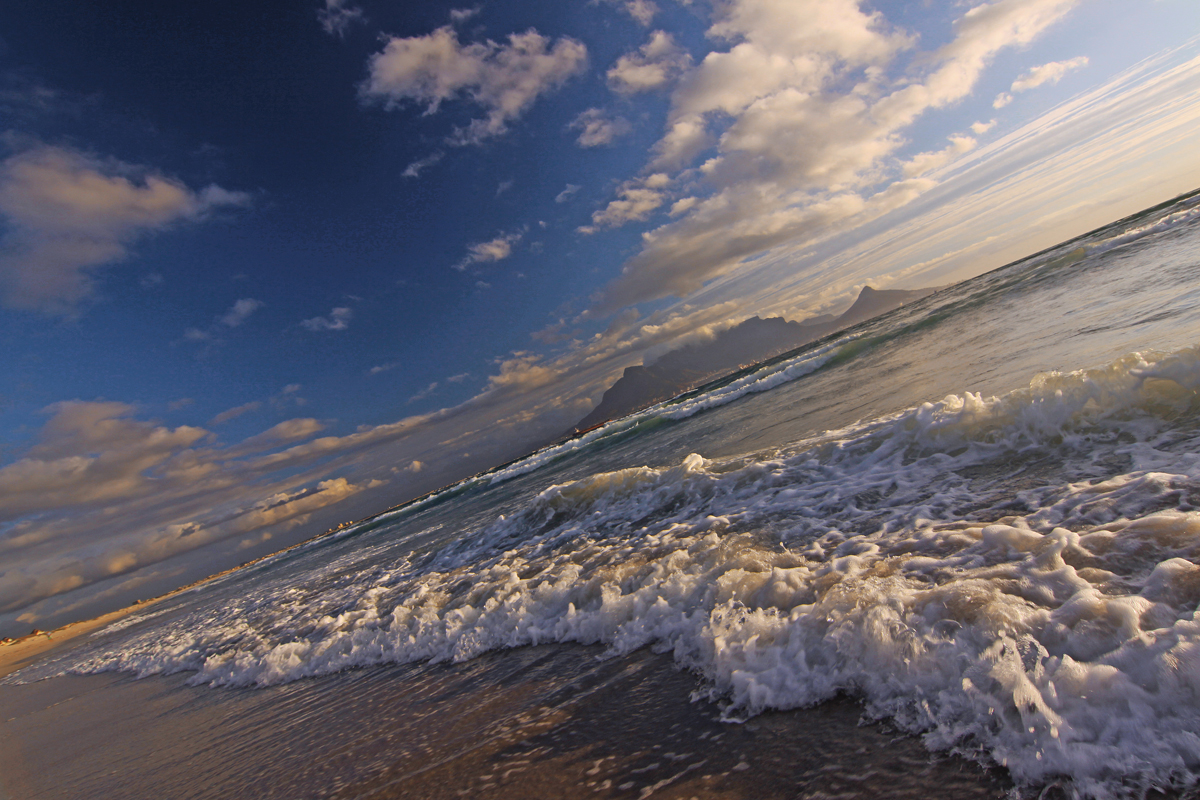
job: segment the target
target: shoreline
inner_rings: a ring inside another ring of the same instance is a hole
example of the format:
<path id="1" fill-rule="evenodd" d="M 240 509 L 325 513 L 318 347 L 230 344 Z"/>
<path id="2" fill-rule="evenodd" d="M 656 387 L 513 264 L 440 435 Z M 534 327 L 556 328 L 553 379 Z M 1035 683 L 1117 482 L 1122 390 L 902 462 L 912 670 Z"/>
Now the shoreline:
<path id="1" fill-rule="evenodd" d="M 219 572 L 152 598 L 137 601 L 122 608 L 93 617 L 68 623 L 51 630 L 27 634 L 0 645 L 0 679 L 36 663 L 52 651 L 79 637 L 99 630 L 114 622 L 208 583 L 293 549 L 331 532 L 331 530 L 285 549 Z"/>

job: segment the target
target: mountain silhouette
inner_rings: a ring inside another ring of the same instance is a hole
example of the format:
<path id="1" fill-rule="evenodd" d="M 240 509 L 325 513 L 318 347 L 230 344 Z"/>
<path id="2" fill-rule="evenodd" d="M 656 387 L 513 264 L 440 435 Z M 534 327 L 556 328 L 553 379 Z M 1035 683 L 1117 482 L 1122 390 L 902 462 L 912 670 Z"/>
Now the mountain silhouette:
<path id="1" fill-rule="evenodd" d="M 850 307 L 839 316 L 823 315 L 798 322 L 776 317 L 752 317 L 719 333 L 710 341 L 692 344 L 669 352 L 653 363 L 627 367 L 623 374 L 604 394 L 599 404 L 566 434 L 572 435 L 670 398 L 706 382 L 797 348 L 840 329 L 846 328 L 880 315 L 932 293 L 936 289 L 898 290 L 878 290 L 866 285 Z"/>

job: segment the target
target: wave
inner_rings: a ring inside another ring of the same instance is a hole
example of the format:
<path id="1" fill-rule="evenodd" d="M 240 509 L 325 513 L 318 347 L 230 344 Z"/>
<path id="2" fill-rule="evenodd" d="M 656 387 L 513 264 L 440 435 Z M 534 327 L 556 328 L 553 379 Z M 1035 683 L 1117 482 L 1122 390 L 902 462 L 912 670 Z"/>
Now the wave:
<path id="1" fill-rule="evenodd" d="M 963 393 L 813 438 L 770 457 L 710 461 L 695 453 L 670 468 L 630 468 L 550 487 L 519 511 L 470 534 L 419 567 L 404 559 L 347 571 L 346 563 L 326 565 L 302 580 L 262 586 L 54 666 L 59 671 L 127 670 L 141 675 L 192 670 L 194 684 L 265 686 L 354 667 L 391 662 L 460 661 L 494 650 L 547 642 L 605 643 L 614 656 L 648 645 L 701 675 L 728 718 L 810 705 L 847 692 L 862 698 L 867 714 L 923 735 L 928 745 L 1006 766 L 1020 788 L 1065 781 L 1082 797 L 1124 797 L 1200 783 L 1200 565 L 1200 347 L 1170 354 L 1131 354 L 1101 369 L 1039 375 L 1026 388 L 997 398 Z M 832 345 L 756 380 L 788 380 L 784 370 L 815 369 L 839 347 Z M 706 396 L 658 408 L 657 415 L 701 409 Z M 726 397 L 758 386 L 748 375 Z"/>

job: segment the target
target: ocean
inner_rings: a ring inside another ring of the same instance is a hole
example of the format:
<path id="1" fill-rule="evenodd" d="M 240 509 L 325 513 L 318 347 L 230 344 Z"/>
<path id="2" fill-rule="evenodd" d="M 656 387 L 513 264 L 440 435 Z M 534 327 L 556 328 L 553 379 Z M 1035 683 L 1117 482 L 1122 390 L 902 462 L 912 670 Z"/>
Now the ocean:
<path id="1" fill-rule="evenodd" d="M 924 298 L 901 309 L 213 581 L 119 621 L 6 678 L 0 686 L 0 792 L 14 798 L 421 797 L 1107 797 L 1185 796 L 1200 783 L 1200 298 L 1200 195 L 1174 201 Z"/>

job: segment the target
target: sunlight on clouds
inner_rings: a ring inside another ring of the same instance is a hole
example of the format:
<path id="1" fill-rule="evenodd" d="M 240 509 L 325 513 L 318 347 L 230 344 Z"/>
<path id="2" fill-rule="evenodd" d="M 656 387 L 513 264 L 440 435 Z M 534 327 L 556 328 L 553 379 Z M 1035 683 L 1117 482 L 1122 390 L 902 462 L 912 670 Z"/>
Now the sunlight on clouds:
<path id="1" fill-rule="evenodd" d="M 607 314 L 627 304 L 694 292 L 707 281 L 736 269 L 742 260 L 778 246 L 816 240 L 841 221 L 864 220 L 894 209 L 898 200 L 911 201 L 931 184 L 909 182 L 886 194 L 887 182 L 911 179 L 953 161 L 975 146 L 970 136 L 955 137 L 948 148 L 899 160 L 895 155 L 905 142 L 902 132 L 926 111 L 958 102 L 970 93 L 984 69 L 1002 49 L 1030 44 L 1045 29 L 1062 19 L 1080 0 L 999 0 L 970 9 L 954 25 L 954 39 L 932 53 L 915 53 L 903 78 L 888 79 L 886 69 L 915 42 L 907 32 L 893 30 L 879 12 L 865 13 L 854 0 L 740 0 L 722 7 L 707 35 L 731 46 L 708 54 L 676 89 L 667 123 L 647 170 L 683 170 L 715 145 L 698 170 L 713 194 L 676 207 L 680 198 L 627 181 L 584 231 L 643 219 L 666 203 L 679 219 L 644 235 L 644 246 L 607 290 L 595 310 Z"/>
<path id="2" fill-rule="evenodd" d="M 436 114 L 442 102 L 464 95 L 485 110 L 487 116 L 472 121 L 468 127 L 456 129 L 449 141 L 453 144 L 474 144 L 507 131 L 508 124 L 521 116 L 539 96 L 553 90 L 586 67 L 587 49 L 582 43 L 564 36 L 553 43 L 533 30 L 510 36 L 506 46 L 489 40 L 485 43 L 461 44 L 453 28 L 446 26 L 424 36 L 390 38 L 382 51 L 370 58 L 370 78 L 361 86 L 361 95 L 368 100 L 382 100 L 389 109 L 410 101 L 425 106 L 426 114 Z"/>
<path id="3" fill-rule="evenodd" d="M 907 177 L 915 177 L 923 175 L 954 160 L 959 156 L 973 149 L 977 143 L 974 138 L 966 136 L 951 136 L 949 145 L 943 150 L 921 153 L 901 164 L 902 173 Z"/>
<path id="4" fill-rule="evenodd" d="M 1013 82 L 1011 88 L 1012 92 L 1023 92 L 1043 85 L 1047 83 L 1056 83 L 1069 72 L 1084 67 L 1090 62 L 1086 56 L 1081 56 L 1067 61 L 1051 62 L 1031 69 Z"/>
<path id="5" fill-rule="evenodd" d="M 611 117 L 603 110 L 596 108 L 589 108 L 577 116 L 567 128 L 580 131 L 577 141 L 580 147 L 589 148 L 608 145 L 631 131 L 632 127 L 628 121 L 621 117 Z"/>
<path id="6" fill-rule="evenodd" d="M 499 364 L 500 372 L 488 378 L 488 389 L 492 391 L 502 391 L 527 390 L 544 386 L 554 381 L 558 373 L 553 369 L 537 363 L 541 357 L 534 354 L 516 353 L 513 358 L 502 360 Z"/>
<path id="7" fill-rule="evenodd" d="M 166 462 L 178 451 L 194 444 L 208 434 L 204 429 L 188 426 L 171 429 L 132 419 L 133 407 L 122 403 L 69 401 L 55 404 L 46 410 L 53 415 L 42 430 L 39 442 L 22 458 L 0 469 L 0 520 L 11 519 L 34 512 L 49 511 L 152 492 L 154 482 L 147 476 L 147 471 L 166 467 Z"/>
<path id="8" fill-rule="evenodd" d="M 620 8 L 640 24 L 647 27 L 652 23 L 654 17 L 659 11 L 657 4 L 651 0 L 600 0 L 606 3 Z"/>
<path id="9" fill-rule="evenodd" d="M 592 213 L 592 225 L 579 228 L 580 232 L 592 233 L 603 227 L 619 226 L 632 221 L 644 220 L 667 200 L 663 190 L 670 184 L 670 178 L 664 173 L 654 173 L 646 177 L 624 182 L 618 190 L 618 199 L 609 202 L 605 208 Z"/>
<path id="10" fill-rule="evenodd" d="M 220 207 L 247 205 L 250 196 L 211 186 L 197 193 L 176 180 L 137 166 L 97 158 L 72 149 L 43 145 L 13 155 L 0 164 L 0 214 L 9 222 L 0 252 L 0 296 L 6 306 L 67 315 L 93 291 L 96 268 L 128 257 L 130 244 L 143 236 L 170 228 L 176 222 L 202 220 L 209 212 Z"/>
<path id="11" fill-rule="evenodd" d="M 1014 94 L 1028 91 L 1048 83 L 1056 84 L 1068 73 L 1088 65 L 1089 60 L 1085 55 L 1066 61 L 1052 62 L 1031 68 L 1012 83 L 1010 90 L 999 94 L 993 102 L 993 107 L 997 109 L 1004 108 L 1014 100 Z"/>
<path id="12" fill-rule="evenodd" d="M 648 42 L 636 52 L 621 56 L 607 74 L 608 84 L 615 92 L 626 95 L 663 88 L 674 81 L 691 66 L 692 60 L 690 55 L 677 46 L 672 36 L 664 31 L 653 31 Z"/>
<path id="13" fill-rule="evenodd" d="M 1194 132 L 1200 121 L 1200 60 L 1194 46 L 1159 55 L 1076 97 L 947 166 L 941 181 L 921 188 L 911 205 L 877 225 L 867 224 L 856 229 L 853 243 L 801 252 L 802 242 L 780 247 L 762 260 L 752 273 L 717 280 L 703 292 L 704 299 L 719 298 L 730 292 L 759 308 L 802 302 L 825 285 L 843 281 L 862 281 L 881 274 L 916 285 L 943 283 L 978 274 L 1195 187 L 1200 181 L 1200 157 L 1194 147 Z"/>
<path id="14" fill-rule="evenodd" d="M 514 245 L 520 242 L 526 232 L 524 229 L 501 235 L 489 241 L 468 245 L 468 255 L 461 261 L 453 266 L 454 270 L 463 271 L 472 264 L 494 262 L 506 259 L 511 256 Z"/>

